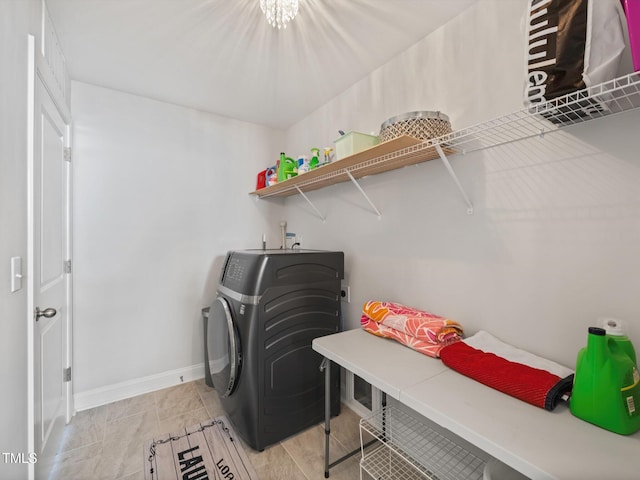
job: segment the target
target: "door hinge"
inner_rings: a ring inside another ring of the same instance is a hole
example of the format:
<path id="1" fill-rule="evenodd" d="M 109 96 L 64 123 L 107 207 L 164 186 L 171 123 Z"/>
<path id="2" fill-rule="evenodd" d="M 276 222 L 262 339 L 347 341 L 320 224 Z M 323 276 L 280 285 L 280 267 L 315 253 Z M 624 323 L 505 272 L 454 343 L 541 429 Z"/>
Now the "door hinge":
<path id="1" fill-rule="evenodd" d="M 72 269 L 71 260 L 66 260 L 64 263 L 64 271 L 66 274 L 70 274 L 72 273 Z"/>
<path id="2" fill-rule="evenodd" d="M 63 150 L 64 161 L 71 162 L 72 160 L 72 148 L 70 147 L 65 147 Z"/>
<path id="3" fill-rule="evenodd" d="M 69 367 L 63 370 L 63 381 L 66 382 L 70 382 L 71 380 L 71 367 Z"/>

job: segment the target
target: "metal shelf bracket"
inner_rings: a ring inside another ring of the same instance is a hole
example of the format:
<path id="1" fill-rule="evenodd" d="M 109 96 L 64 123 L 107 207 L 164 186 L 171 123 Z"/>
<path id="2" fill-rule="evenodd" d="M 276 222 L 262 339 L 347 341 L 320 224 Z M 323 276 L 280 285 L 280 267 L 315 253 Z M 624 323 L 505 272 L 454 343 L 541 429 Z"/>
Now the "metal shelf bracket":
<path id="1" fill-rule="evenodd" d="M 319 218 L 325 223 L 326 219 L 311 201 L 304 192 L 300 189 L 298 185 L 295 185 L 295 187 L 298 192 L 308 203 L 316 213 Z"/>
<path id="2" fill-rule="evenodd" d="M 436 143 L 435 148 L 437 152 L 455 183 L 461 194 L 464 200 L 467 205 L 467 214 L 471 216 L 474 212 L 474 208 L 470 200 L 461 184 L 456 175 L 451 165 L 442 149 L 440 145 Z"/>
<path id="3" fill-rule="evenodd" d="M 376 207 L 362 188 L 357 181 L 349 171 L 345 169 L 344 171 L 348 176 L 352 182 L 360 192 L 367 201 L 378 217 L 378 219 L 381 219 L 381 213 Z"/>

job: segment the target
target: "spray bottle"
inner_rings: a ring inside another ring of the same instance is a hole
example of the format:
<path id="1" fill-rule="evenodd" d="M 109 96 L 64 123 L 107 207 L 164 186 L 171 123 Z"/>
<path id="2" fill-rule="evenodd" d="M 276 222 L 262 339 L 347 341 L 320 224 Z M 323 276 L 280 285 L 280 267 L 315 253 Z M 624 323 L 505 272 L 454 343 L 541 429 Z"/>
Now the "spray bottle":
<path id="1" fill-rule="evenodd" d="M 325 147 L 324 150 L 324 162 L 322 163 L 326 164 L 331 163 L 331 162 L 333 158 L 333 150 L 335 150 L 331 147 Z"/>
<path id="2" fill-rule="evenodd" d="M 309 165 L 311 170 L 315 169 L 318 165 L 320 163 L 319 160 L 320 149 L 315 147 L 311 149 L 312 157 Z"/>

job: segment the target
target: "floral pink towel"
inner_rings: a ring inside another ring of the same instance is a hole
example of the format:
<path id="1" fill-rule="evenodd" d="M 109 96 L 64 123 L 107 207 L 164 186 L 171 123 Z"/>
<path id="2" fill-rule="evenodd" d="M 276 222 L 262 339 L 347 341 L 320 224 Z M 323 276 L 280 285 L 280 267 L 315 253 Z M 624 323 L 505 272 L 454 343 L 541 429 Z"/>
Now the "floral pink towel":
<path id="1" fill-rule="evenodd" d="M 363 306 L 363 314 L 361 318 L 361 324 L 364 330 L 381 337 L 391 338 L 419 352 L 432 357 L 438 357 L 442 348 L 461 339 L 463 331 L 459 323 L 427 312 L 414 309 L 403 305 L 390 302 L 370 301 Z"/>

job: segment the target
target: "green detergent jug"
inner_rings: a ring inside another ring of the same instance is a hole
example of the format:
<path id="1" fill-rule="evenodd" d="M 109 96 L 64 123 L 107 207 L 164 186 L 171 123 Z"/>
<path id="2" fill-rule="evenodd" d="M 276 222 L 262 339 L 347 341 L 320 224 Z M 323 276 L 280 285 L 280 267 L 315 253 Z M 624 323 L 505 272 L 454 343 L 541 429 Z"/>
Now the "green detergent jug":
<path id="1" fill-rule="evenodd" d="M 586 348 L 582 348 L 578 354 L 573 388 L 570 400 L 570 410 L 574 416 L 616 433 L 628 435 L 640 430 L 640 377 L 635 361 L 635 350 L 632 357 L 628 354 L 630 342 L 622 346 L 616 338 L 606 334 L 604 328 L 590 327 Z"/>
<path id="2" fill-rule="evenodd" d="M 277 168 L 277 177 L 278 183 L 289 179 L 297 175 L 297 162 L 290 157 L 286 157 L 284 153 L 281 153 Z"/>

